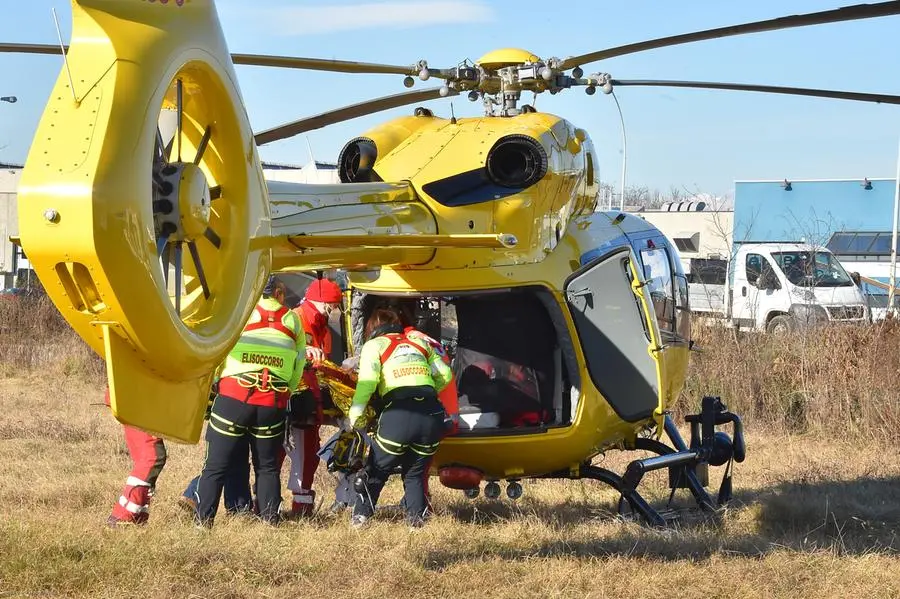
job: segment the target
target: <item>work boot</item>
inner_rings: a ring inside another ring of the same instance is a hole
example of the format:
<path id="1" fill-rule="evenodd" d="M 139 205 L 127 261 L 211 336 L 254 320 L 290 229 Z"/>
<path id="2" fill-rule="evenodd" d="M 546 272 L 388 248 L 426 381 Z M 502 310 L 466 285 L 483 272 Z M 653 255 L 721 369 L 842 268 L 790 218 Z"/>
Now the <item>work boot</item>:
<path id="1" fill-rule="evenodd" d="M 136 525 L 141 526 L 147 524 L 149 516 L 147 513 L 140 513 L 128 517 L 122 518 L 115 515 L 110 515 L 106 521 L 106 525 L 111 528 L 117 528 L 121 525 Z"/>
<path id="2" fill-rule="evenodd" d="M 337 515 L 341 513 L 349 507 L 349 506 L 346 502 L 335 500 L 329 508 L 329 513 L 333 515 Z"/>
<path id="3" fill-rule="evenodd" d="M 193 499 L 185 496 L 181 496 L 178 500 L 178 506 L 186 512 L 190 514 L 195 514 L 197 507 L 197 502 Z"/>

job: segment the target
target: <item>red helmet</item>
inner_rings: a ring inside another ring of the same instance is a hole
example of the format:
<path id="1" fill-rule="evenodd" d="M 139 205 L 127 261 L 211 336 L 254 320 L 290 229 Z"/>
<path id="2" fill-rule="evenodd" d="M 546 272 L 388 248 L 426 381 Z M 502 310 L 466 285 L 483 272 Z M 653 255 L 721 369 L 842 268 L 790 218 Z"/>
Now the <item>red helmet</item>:
<path id="1" fill-rule="evenodd" d="M 342 293 L 340 287 L 331 280 L 323 278 L 315 280 L 310 284 L 305 293 L 305 299 L 312 301 L 328 303 L 340 303 L 342 300 Z"/>

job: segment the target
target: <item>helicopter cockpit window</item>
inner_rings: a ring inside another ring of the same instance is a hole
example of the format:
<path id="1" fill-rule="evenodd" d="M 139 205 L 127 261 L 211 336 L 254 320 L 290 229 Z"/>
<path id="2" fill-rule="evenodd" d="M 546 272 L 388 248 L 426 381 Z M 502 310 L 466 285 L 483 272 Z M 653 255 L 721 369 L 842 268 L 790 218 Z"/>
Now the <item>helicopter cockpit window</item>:
<path id="1" fill-rule="evenodd" d="M 676 275 L 675 279 L 677 288 L 676 301 L 676 332 L 681 341 L 689 341 L 691 332 L 691 318 L 689 296 L 689 289 L 687 279 L 685 275 Z"/>
<path id="2" fill-rule="evenodd" d="M 641 259 L 643 264 L 645 279 L 649 282 L 648 286 L 660 331 L 675 332 L 675 297 L 673 289 L 673 278 L 667 251 L 663 248 L 641 249 Z"/>

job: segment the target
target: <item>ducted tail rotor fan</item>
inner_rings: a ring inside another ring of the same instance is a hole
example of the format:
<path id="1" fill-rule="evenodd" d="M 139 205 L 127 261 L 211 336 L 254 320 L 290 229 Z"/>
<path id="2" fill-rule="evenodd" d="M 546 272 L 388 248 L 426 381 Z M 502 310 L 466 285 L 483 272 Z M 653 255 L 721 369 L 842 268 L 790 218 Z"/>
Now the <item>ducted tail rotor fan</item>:
<path id="1" fill-rule="evenodd" d="M 46 289 L 69 322 L 107 361 L 112 407 L 120 421 L 172 438 L 195 443 L 199 436 L 212 374 L 233 346 L 262 289 L 271 266 L 269 209 L 264 179 L 234 73 L 212 3 L 199 0 L 180 9 L 134 2 L 106 2 L 102 13 L 73 3 L 74 41 L 66 57 L 73 81 L 91 82 L 72 89 L 64 66 L 43 116 L 23 174 L 20 204 L 21 241 Z M 135 27 L 117 27 L 109 15 L 135 22 Z"/>

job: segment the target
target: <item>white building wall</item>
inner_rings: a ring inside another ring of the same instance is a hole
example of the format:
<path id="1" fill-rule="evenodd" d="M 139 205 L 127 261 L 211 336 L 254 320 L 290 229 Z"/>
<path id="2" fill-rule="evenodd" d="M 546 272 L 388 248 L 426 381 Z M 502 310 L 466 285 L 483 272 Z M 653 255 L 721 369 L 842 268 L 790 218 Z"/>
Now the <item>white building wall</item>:
<path id="1" fill-rule="evenodd" d="M 717 257 L 721 259 L 729 259 L 732 247 L 733 211 L 703 211 L 685 212 L 647 211 L 636 214 L 654 225 L 670 239 L 680 245 L 679 240 L 684 240 L 695 245 L 697 252 L 679 248 L 679 253 L 683 261 L 687 262 L 692 258 L 706 258 Z"/>
<path id="2" fill-rule="evenodd" d="M 327 184 L 340 183 L 337 169 L 332 165 L 323 165 L 310 162 L 302 167 L 294 168 L 266 168 L 264 163 L 263 173 L 266 180 L 294 183 L 321 184 Z"/>
<path id="3" fill-rule="evenodd" d="M 0 173 L 0 286 L 5 287 L 11 286 L 15 274 L 13 270 L 16 247 L 9 241 L 9 237 L 18 235 L 18 225 L 16 195 L 17 188 L 21 173 L 21 168 L 1 168 Z M 20 261 L 18 267 L 22 268 L 28 266 Z"/>

